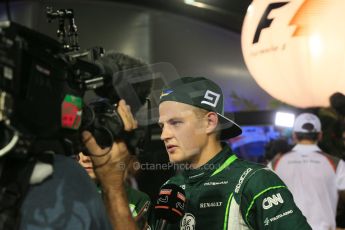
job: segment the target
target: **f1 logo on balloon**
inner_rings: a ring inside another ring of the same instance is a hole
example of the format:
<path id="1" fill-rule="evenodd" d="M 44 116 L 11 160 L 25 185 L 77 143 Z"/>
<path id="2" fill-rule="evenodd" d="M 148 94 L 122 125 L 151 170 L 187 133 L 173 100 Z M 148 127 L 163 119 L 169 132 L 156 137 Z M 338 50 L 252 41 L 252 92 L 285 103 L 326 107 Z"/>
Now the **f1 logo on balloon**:
<path id="1" fill-rule="evenodd" d="M 253 44 L 258 42 L 260 37 L 261 32 L 264 28 L 268 28 L 271 24 L 273 20 L 274 19 L 269 18 L 268 16 L 272 10 L 279 8 L 285 5 L 290 2 L 276 2 L 268 5 L 261 18 L 254 35 Z"/>

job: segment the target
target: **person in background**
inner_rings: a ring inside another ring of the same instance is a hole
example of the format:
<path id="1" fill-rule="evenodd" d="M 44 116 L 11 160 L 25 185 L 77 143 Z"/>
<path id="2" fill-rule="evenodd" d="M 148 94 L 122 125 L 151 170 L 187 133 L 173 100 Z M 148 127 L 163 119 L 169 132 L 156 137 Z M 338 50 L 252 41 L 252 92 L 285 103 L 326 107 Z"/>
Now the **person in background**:
<path id="1" fill-rule="evenodd" d="M 291 146 L 288 144 L 287 140 L 283 139 L 278 139 L 276 140 L 271 140 L 265 147 L 265 156 L 266 164 L 267 164 L 271 161 L 273 161 L 277 159 L 282 155 L 291 150 Z"/>
<path id="2" fill-rule="evenodd" d="M 316 115 L 309 113 L 301 113 L 295 120 L 293 128 L 293 137 L 297 143 L 295 147 L 289 152 L 281 156 L 276 160 L 272 161 L 269 166 L 285 183 L 293 194 L 295 202 L 307 219 L 308 223 L 312 226 L 313 230 L 323 230 L 336 229 L 336 213 L 337 203 L 340 195 L 341 199 L 345 198 L 345 162 L 339 158 L 323 152 L 317 145 L 318 141 L 322 139 L 321 124 L 319 119 Z"/>
<path id="3" fill-rule="evenodd" d="M 339 92 L 332 94 L 329 99 L 330 107 L 321 108 L 318 112 L 318 116 L 321 122 L 322 126 L 322 139 L 318 142 L 318 146 L 324 151 L 334 156 L 341 158 L 345 161 L 345 154 L 344 147 L 343 143 L 341 139 L 342 135 L 342 128 L 345 124 L 345 95 Z"/>
<path id="4" fill-rule="evenodd" d="M 340 199 L 343 197 L 340 197 L 338 204 L 337 211 L 336 222 L 339 229 L 345 229 L 345 201 L 344 199 Z M 342 155 L 345 156 L 345 123 L 341 128 L 341 132 L 342 148 L 341 146 Z M 343 159 L 344 161 L 344 158 Z"/>

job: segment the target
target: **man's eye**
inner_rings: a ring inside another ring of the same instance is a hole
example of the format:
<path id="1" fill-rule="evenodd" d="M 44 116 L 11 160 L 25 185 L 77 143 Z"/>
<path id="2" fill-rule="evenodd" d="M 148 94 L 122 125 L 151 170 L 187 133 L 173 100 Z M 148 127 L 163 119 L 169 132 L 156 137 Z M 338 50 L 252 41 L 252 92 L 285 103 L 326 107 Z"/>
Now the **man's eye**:
<path id="1" fill-rule="evenodd" d="M 180 121 L 171 121 L 171 125 L 175 125 L 173 126 L 179 125 L 183 122 Z"/>

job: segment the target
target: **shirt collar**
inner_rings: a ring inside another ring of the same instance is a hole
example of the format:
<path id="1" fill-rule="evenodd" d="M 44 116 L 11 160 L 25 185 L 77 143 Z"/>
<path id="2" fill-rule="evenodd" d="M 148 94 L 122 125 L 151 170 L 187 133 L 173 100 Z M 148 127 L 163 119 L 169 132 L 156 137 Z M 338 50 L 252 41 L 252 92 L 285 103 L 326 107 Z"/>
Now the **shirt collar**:
<path id="1" fill-rule="evenodd" d="M 292 151 L 301 152 L 321 152 L 322 150 L 315 144 L 297 144 L 292 150 Z"/>
<path id="2" fill-rule="evenodd" d="M 222 149 L 219 153 L 215 155 L 212 159 L 202 166 L 196 169 L 187 169 L 183 171 L 183 175 L 185 178 L 187 183 L 191 183 L 199 181 L 203 178 L 207 178 L 211 176 L 214 172 L 222 166 L 224 162 L 226 162 L 229 157 L 233 156 L 233 154 L 230 148 L 226 143 L 222 143 L 223 148 Z"/>

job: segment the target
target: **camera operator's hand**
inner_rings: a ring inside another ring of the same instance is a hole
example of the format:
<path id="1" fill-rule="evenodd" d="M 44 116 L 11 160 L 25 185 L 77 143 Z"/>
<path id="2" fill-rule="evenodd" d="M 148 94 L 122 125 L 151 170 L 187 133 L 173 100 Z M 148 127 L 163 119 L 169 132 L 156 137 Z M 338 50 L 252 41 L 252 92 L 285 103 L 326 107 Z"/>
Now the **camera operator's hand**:
<path id="1" fill-rule="evenodd" d="M 128 106 L 124 100 L 120 100 L 118 106 L 117 110 L 120 115 L 122 120 L 124 124 L 124 130 L 127 131 L 131 131 L 137 128 L 138 127 L 138 123 L 137 122 L 134 118 L 129 105 Z"/>
<path id="2" fill-rule="evenodd" d="M 95 139 L 90 132 L 86 131 L 83 134 L 83 138 L 85 145 L 90 153 L 90 157 L 93 163 L 95 172 L 102 185 L 103 189 L 109 186 L 113 186 L 112 187 L 120 185 L 123 181 L 124 172 L 126 168 L 129 156 L 129 152 L 124 140 L 119 139 L 114 142 L 111 148 L 106 148 L 102 149 L 97 143 Z M 134 118 L 130 110 L 130 107 L 126 104 L 124 100 L 120 100 L 118 105 L 117 110 L 123 122 L 125 131 L 131 131 L 137 127 L 137 122 Z"/>
<path id="3" fill-rule="evenodd" d="M 116 188 L 114 187 L 120 186 L 121 188 L 124 178 L 124 173 L 126 169 L 127 160 L 129 155 L 128 150 L 126 145 L 123 140 L 118 140 L 114 142 L 111 148 L 107 148 L 103 149 L 99 146 L 94 138 L 90 132 L 86 131 L 83 134 L 83 138 L 85 142 L 85 145 L 89 151 L 95 173 L 97 178 L 101 184 L 103 190 L 110 186 Z"/>
<path id="4" fill-rule="evenodd" d="M 119 139 L 114 142 L 111 148 L 102 149 L 97 143 L 95 139 L 89 131 L 83 131 L 83 140 L 90 154 L 90 157 L 93 163 L 95 173 L 102 187 L 103 195 L 109 216 L 115 230 L 116 229 L 136 229 L 136 225 L 132 217 L 128 206 L 128 202 L 125 190 L 124 179 L 126 169 L 129 158 L 129 151 L 124 141 Z M 137 122 L 134 118 L 130 110 L 130 106 L 126 105 L 125 100 L 121 100 L 118 105 L 117 110 L 120 115 L 123 122 L 125 131 L 130 131 L 137 128 Z"/>

